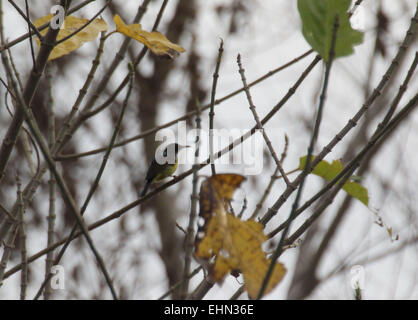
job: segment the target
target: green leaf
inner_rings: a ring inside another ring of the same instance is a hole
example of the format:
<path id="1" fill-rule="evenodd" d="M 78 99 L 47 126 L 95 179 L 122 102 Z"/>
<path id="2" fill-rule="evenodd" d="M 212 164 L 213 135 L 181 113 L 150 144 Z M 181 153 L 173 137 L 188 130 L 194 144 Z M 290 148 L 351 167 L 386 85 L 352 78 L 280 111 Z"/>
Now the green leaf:
<path id="1" fill-rule="evenodd" d="M 298 0 L 298 8 L 302 21 L 302 32 L 306 40 L 312 47 L 322 57 L 324 61 L 328 61 L 332 41 L 333 27 L 336 15 L 338 15 L 339 23 L 335 47 L 335 58 L 353 53 L 353 46 L 362 42 L 363 36 L 361 32 L 352 29 L 349 19 L 348 10 L 352 0 Z"/>
<path id="2" fill-rule="evenodd" d="M 333 180 L 344 168 L 342 162 L 339 160 L 333 160 L 331 164 L 324 160 L 321 160 L 311 173 L 321 177 L 327 181 Z M 343 190 L 353 197 L 357 199 L 367 206 L 368 206 L 369 197 L 368 196 L 368 190 L 360 184 L 351 179 L 345 183 L 343 187 Z M 305 166 L 307 157 L 308 156 L 300 157 L 298 170 L 303 170 Z M 312 156 L 311 161 L 316 157 Z"/>

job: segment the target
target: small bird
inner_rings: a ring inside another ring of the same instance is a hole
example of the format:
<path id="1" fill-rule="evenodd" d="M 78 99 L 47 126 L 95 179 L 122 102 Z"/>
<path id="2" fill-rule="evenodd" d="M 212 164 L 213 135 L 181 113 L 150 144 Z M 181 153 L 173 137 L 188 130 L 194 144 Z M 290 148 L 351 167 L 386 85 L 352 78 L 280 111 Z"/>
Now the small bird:
<path id="1" fill-rule="evenodd" d="M 165 148 L 163 152 L 163 157 L 169 162 L 162 164 L 158 163 L 155 157 L 152 161 L 148 169 L 145 180 L 145 185 L 143 190 L 141 194 L 141 197 L 145 196 L 149 188 L 152 183 L 160 181 L 172 175 L 176 171 L 178 164 L 178 159 L 177 155 L 181 149 L 189 147 L 190 146 L 183 146 L 176 143 L 172 143 Z"/>

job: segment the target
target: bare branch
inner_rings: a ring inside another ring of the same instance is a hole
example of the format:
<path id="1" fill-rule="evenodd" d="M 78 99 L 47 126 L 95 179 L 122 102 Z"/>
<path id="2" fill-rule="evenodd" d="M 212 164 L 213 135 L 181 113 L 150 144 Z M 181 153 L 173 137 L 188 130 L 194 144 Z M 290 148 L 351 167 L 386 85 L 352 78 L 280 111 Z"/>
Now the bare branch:
<path id="1" fill-rule="evenodd" d="M 212 176 L 216 175 L 215 165 L 214 160 L 213 140 L 214 128 L 214 107 L 216 91 L 217 83 L 219 76 L 219 70 L 222 58 L 223 50 L 224 52 L 223 45 L 223 40 L 221 39 L 219 47 L 218 52 L 217 60 L 215 70 L 213 76 L 212 88 L 211 93 L 211 98 L 209 116 L 209 138 L 210 160 Z"/>

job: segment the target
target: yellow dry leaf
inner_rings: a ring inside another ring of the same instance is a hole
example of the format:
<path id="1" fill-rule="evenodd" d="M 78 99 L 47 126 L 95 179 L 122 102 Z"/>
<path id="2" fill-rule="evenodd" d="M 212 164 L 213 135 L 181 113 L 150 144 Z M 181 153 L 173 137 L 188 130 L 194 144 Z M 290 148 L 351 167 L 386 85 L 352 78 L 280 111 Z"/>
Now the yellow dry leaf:
<path id="1" fill-rule="evenodd" d="M 209 266 L 209 275 L 214 281 L 221 282 L 228 273 L 239 271 L 243 273 L 246 289 L 251 299 L 257 296 L 271 261 L 266 258 L 266 254 L 262 249 L 262 245 L 267 239 L 263 232 L 263 225 L 253 220 L 243 221 L 227 212 L 226 203 L 232 199 L 233 192 L 245 178 L 238 175 L 217 175 L 203 181 L 200 193 L 200 216 L 204 218 L 205 224 L 199 228 L 198 235 L 195 246 L 195 257 L 206 262 Z M 286 272 L 285 268 L 280 262 L 276 264 L 265 293 L 271 291 L 281 280 Z M 214 263 L 209 261 L 215 256 Z"/>
<path id="2" fill-rule="evenodd" d="M 92 41 L 97 38 L 99 32 L 105 31 L 109 28 L 103 19 L 95 19 L 87 26 L 79 32 L 67 40 L 61 43 L 54 48 L 49 56 L 48 61 L 53 60 L 70 53 L 81 47 L 86 42 Z M 90 20 L 88 19 L 83 19 L 67 15 L 57 37 L 57 41 L 66 37 L 82 27 Z M 38 27 L 51 20 L 53 16 L 52 14 L 40 18 L 34 21 L 34 25 Z M 46 34 L 48 29 L 44 29 L 40 34 L 44 36 Z M 40 45 L 40 40 L 36 38 L 38 45 Z"/>
<path id="3" fill-rule="evenodd" d="M 217 194 L 224 200 L 230 201 L 235 191 L 246 178 L 242 176 L 237 174 L 217 174 L 219 175 L 213 176 L 208 179 L 210 183 L 216 191 Z"/>
<path id="4" fill-rule="evenodd" d="M 136 24 L 126 25 L 119 15 L 114 15 L 114 21 L 116 25 L 116 31 L 134 39 L 142 43 L 148 47 L 155 55 L 173 58 L 177 56 L 181 53 L 185 51 L 185 49 L 178 45 L 168 40 L 164 35 L 159 32 L 154 31 L 150 32 L 143 30 L 140 24 Z"/>

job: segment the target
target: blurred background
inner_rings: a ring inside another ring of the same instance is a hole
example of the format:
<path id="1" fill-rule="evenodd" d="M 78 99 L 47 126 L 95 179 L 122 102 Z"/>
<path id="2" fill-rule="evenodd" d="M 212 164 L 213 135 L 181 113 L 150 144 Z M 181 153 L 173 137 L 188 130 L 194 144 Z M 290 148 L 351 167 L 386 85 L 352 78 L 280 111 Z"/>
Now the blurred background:
<path id="1" fill-rule="evenodd" d="M 413 113 L 383 144 L 377 146 L 357 171 L 370 195 L 369 207 L 341 192 L 333 203 L 302 237 L 299 246 L 285 251 L 280 260 L 289 270 L 282 281 L 265 299 L 353 299 L 352 279 L 359 265 L 364 278 L 363 299 L 418 299 L 418 235 L 417 231 L 418 137 L 418 115 Z M 204 106 L 209 102 L 220 38 L 225 42 L 215 98 L 220 98 L 242 87 L 236 59 L 239 52 L 249 82 L 286 63 L 310 49 L 303 37 L 296 1 L 281 0 L 243 1 L 169 0 L 158 29 L 173 42 L 181 45 L 187 51 L 174 60 L 161 59 L 147 53 L 135 72 L 134 87 L 117 141 L 121 141 L 173 120 L 196 108 L 196 99 Z M 175 224 L 187 228 L 192 188 L 192 175 L 140 205 L 90 233 L 105 262 L 119 296 L 125 299 L 157 299 L 182 278 L 184 258 L 184 234 Z M 364 32 L 364 42 L 355 48 L 354 54 L 334 61 L 324 114 L 315 153 L 319 152 L 359 109 L 384 74 L 404 37 L 416 8 L 416 0 L 364 0 L 352 16 L 353 27 Z M 97 191 L 85 213 L 87 224 L 93 223 L 139 198 L 147 168 L 160 142 L 152 134 L 113 150 Z M 298 167 L 300 157 L 306 154 L 312 130 L 325 67 L 318 64 L 286 104 L 265 127 L 278 155 L 285 149 L 285 134 L 289 139 L 284 169 L 290 171 Z M 38 123 L 46 137 L 48 133 L 47 108 L 52 104 L 55 112 L 57 130 L 62 126 L 87 76 L 99 44 L 99 37 L 71 54 L 49 63 L 47 69 L 52 80 L 43 77 L 32 103 Z M 61 262 L 65 272 L 65 289 L 52 291 L 50 299 L 110 299 L 111 295 L 85 239 L 81 237 L 71 243 Z M 415 56 L 417 45 L 416 38 L 409 46 L 397 72 L 364 118 L 327 157 L 328 162 L 339 158 L 346 164 L 365 145 L 390 104 Z M 126 93 L 126 87 L 107 108 L 83 122 L 62 150 L 61 154 L 80 153 L 107 146 Z M 252 96 L 260 117 L 264 116 L 287 92 L 315 56 L 312 54 L 251 88 Z M 49 204 L 49 172 L 43 176 L 25 214 L 28 257 L 46 247 Z M 100 166 L 103 152 L 89 156 L 63 160 L 56 162 L 78 205 L 82 204 Z M 19 139 L 10 159 L 0 190 L 0 203 L 10 209 L 16 201 L 16 170 L 25 188 L 35 174 L 29 165 L 23 139 Z M 247 208 L 242 217 L 249 218 L 263 194 L 275 169 L 275 164 L 265 146 L 261 173 L 249 177 L 236 194 L 233 205 L 239 211 L 246 198 Z M 214 128 L 249 130 L 255 123 L 243 92 L 215 106 Z M 142 49 L 142 44 L 131 41 L 124 57 L 95 103 L 98 107 L 114 92 L 127 73 L 127 63 L 135 58 Z M 107 72 L 124 39 L 120 33 L 106 39 L 98 70 L 87 95 L 88 99 Z M 118 13 L 127 24 L 132 22 L 143 1 L 113 0 L 101 16 L 114 31 L 113 16 Z M 10 41 L 27 32 L 27 24 L 7 1 L 3 1 L 5 38 Z M 54 239 L 61 239 L 68 235 L 75 221 L 57 189 Z M 29 41 L 25 40 L 9 49 L 24 84 L 32 67 Z M 43 281 L 45 272 L 45 255 L 29 264 L 27 297 L 32 298 Z M 222 285 L 214 285 L 204 299 L 229 299 L 243 283 L 243 279 L 229 276 Z M 20 271 L 5 279 L 0 290 L 0 299 L 19 299 Z M 163 1 L 151 0 L 141 22 L 144 30 L 151 30 Z M 5 106 L 6 92 L 3 85 L 0 89 L 0 135 L 3 139 L 11 118 Z M 48 14 L 55 1 L 29 2 L 31 21 Z M 286 186 L 280 178 L 275 183 L 260 212 L 261 217 L 278 198 Z M 294 193 L 267 226 L 266 232 L 271 231 L 287 218 L 294 198 Z M 319 177 L 309 175 L 301 203 L 309 198 L 324 185 Z M 106 1 L 94 1 L 72 15 L 89 19 L 102 8 Z M 416 71 L 399 106 L 405 105 L 418 89 Z M 243 173 L 244 167 L 239 165 L 218 165 L 217 172 Z M 17 241 L 6 270 L 20 262 L 19 240 Z M 315 210 L 313 206 L 295 221 L 290 231 L 295 230 Z M 191 291 L 201 282 L 204 273 L 200 272 L 189 282 Z M 202 129 L 209 129 L 208 110 L 201 114 Z M 187 130 L 195 128 L 195 116 L 186 120 Z M 179 166 L 179 173 L 191 168 L 191 162 Z M 210 175 L 210 166 L 199 171 L 200 176 Z M 265 246 L 270 248 L 279 241 L 277 235 Z M 26 2 L 15 0 L 22 10 Z M 83 2 L 72 0 L 72 7 Z M 177 133 L 177 125 L 168 128 Z M 193 260 L 192 271 L 199 265 Z M 32 149 L 33 162 L 38 163 Z M 248 299 L 245 292 L 239 298 Z M 3 67 L 0 73 L 5 78 Z"/>

